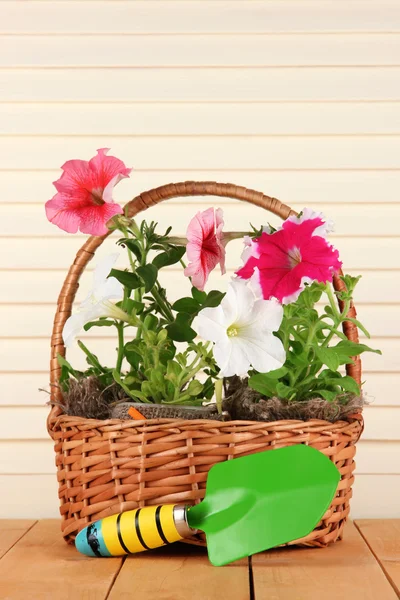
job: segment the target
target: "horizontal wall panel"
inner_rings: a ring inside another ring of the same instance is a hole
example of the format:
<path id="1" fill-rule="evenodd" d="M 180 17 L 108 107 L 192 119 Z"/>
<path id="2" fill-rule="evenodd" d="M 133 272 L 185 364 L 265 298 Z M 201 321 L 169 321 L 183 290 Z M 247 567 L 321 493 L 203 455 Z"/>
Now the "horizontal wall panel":
<path id="1" fill-rule="evenodd" d="M 364 384 L 363 389 L 366 396 L 366 400 L 370 403 L 372 409 L 377 406 L 400 406 L 400 394 L 397 393 L 398 386 L 400 385 L 400 374 L 396 373 L 365 373 L 362 378 L 365 383 Z"/>
<path id="2" fill-rule="evenodd" d="M 37 371 L 46 372 L 49 366 L 50 348 L 50 339 L 14 339 L 0 340 L 0 372 L 33 372 Z M 400 373 L 400 339 L 376 338 L 373 341 L 373 347 L 378 348 L 382 351 L 383 356 L 373 353 L 367 353 L 363 355 L 363 364 L 366 374 L 370 371 L 386 373 Z M 105 338 L 98 338 L 87 345 L 94 351 L 104 365 L 112 366 L 116 360 L 115 344 L 114 340 Z M 86 369 L 84 354 L 76 344 L 68 351 L 68 357 L 77 369 Z"/>
<path id="3" fill-rule="evenodd" d="M 99 139 L 95 137 L 19 137 L 3 136 L 0 148 L 0 163 L 2 169 L 56 169 L 67 160 L 77 156 L 90 158 L 98 147 L 110 147 L 114 155 L 123 158 L 126 164 L 140 169 L 298 169 L 355 169 L 400 168 L 400 136 L 355 136 L 335 137 L 331 136 L 303 137 L 291 136 L 279 137 L 225 136 L 195 137 L 120 137 L 104 136 Z"/>
<path id="4" fill-rule="evenodd" d="M 0 69 L 0 88 L 2 92 L 0 102 L 16 101 L 25 103 L 33 101 L 45 102 L 86 101 L 98 102 L 155 101 L 236 101 L 337 101 L 364 100 L 400 100 L 400 67 L 364 67 L 328 68 L 260 68 L 254 69 L 210 68 L 192 69 L 188 68 L 116 69 L 37 69 Z"/>
<path id="5" fill-rule="evenodd" d="M 0 441 L 0 475 L 13 474 L 56 474 L 54 447 L 51 438 L 47 440 L 24 441 L 20 440 Z M 400 474 L 400 442 L 386 442 L 381 444 L 362 440 L 357 444 L 356 463 L 356 474 Z"/>
<path id="6" fill-rule="evenodd" d="M 317 212 L 322 212 L 325 218 L 332 220 L 334 224 L 334 231 L 330 236 L 340 249 L 339 238 L 352 236 L 356 237 L 367 236 L 400 236 L 400 204 L 365 205 L 351 204 L 330 205 L 307 202 L 306 206 Z M 14 205 L 10 203 L 0 205 L 0 231 L 3 236 L 25 235 L 29 237 L 65 237 L 65 233 L 47 220 L 43 203 L 38 204 Z M 171 200 L 162 202 L 143 213 L 143 218 L 149 221 L 156 220 L 159 225 L 159 231 L 166 230 L 168 226 L 173 226 L 173 235 L 184 235 L 190 221 L 196 213 L 206 209 L 201 197 L 196 198 L 187 198 L 179 204 Z M 281 222 L 280 218 L 246 202 L 233 202 L 229 204 L 223 204 L 225 231 L 251 231 L 250 223 L 257 227 L 269 222 L 277 227 Z M 220 207 L 220 202 L 218 197 L 206 197 L 208 206 Z M 290 207 L 297 212 L 303 211 L 304 205 L 291 201 Z M 129 183 L 122 184 L 126 196 Z M 54 187 L 50 195 L 57 192 Z M 141 214 L 136 219 L 141 221 Z"/>
<path id="7" fill-rule="evenodd" d="M 46 419 L 49 411 L 48 407 L 29 407 L 25 408 L 9 407 L 0 407 L 0 438 L 4 440 L 11 440 L 16 439 L 23 440 L 33 439 L 31 440 L 47 439 L 48 435 L 46 427 Z M 365 430 L 363 434 L 363 440 L 377 440 L 400 441 L 400 408 L 389 407 L 387 408 L 369 408 L 367 407 L 364 412 L 365 424 Z"/>
<path id="8" fill-rule="evenodd" d="M 47 369 L 42 373 L 0 373 L 0 387 L 2 391 L 0 397 L 0 406 L 44 406 L 49 400 L 49 374 Z"/>
<path id="9" fill-rule="evenodd" d="M 56 474 L 55 455 L 53 442 L 48 435 L 48 440 L 32 441 L 33 440 L 26 441 L 18 440 L 10 441 L 0 441 L 0 475 L 13 474 Z"/>
<path id="10" fill-rule="evenodd" d="M 169 183 L 189 180 L 230 182 L 260 191 L 277 198 L 289 205 L 293 203 L 304 206 L 311 204 L 374 204 L 378 213 L 381 203 L 397 203 L 400 186 L 400 169 L 394 171 L 320 170 L 301 171 L 267 170 L 222 170 L 216 169 L 200 170 L 195 167 L 191 170 L 180 171 L 170 170 L 149 170 L 142 171 L 134 169 L 129 180 L 114 188 L 114 199 L 122 205 L 141 192 Z M 56 192 L 51 183 L 60 177 L 62 170 L 56 169 L 48 171 L 0 171 L 2 186 L 2 197 L 0 201 L 13 204 L 22 203 L 43 203 Z M 87 159 L 94 154 L 94 150 L 86 155 L 76 150 L 72 156 Z M 205 205 L 214 204 L 215 200 L 211 197 L 201 197 L 201 203 Z M 187 198 L 169 200 L 168 205 L 180 203 L 184 205 L 188 202 Z M 230 198 L 218 198 L 219 205 L 232 204 Z"/>
<path id="11" fill-rule="evenodd" d="M 49 399 L 48 393 L 49 389 L 49 376 L 48 371 L 41 373 L 0 373 L 0 384 L 2 392 L 0 396 L 0 406 L 44 406 Z M 372 408 L 383 406 L 400 406 L 400 395 L 395 392 L 400 387 L 400 374 L 392 373 L 367 373 L 363 379 L 365 382 L 363 389 Z"/>
<path id="12" fill-rule="evenodd" d="M 275 34 L 283 32 L 363 32 L 400 31 L 400 8 L 392 2 L 368 3 L 361 5 L 359 1 L 339 2 L 334 3 L 327 1 L 267 1 L 240 2 L 200 0 L 192 1 L 148 1 L 122 2 L 86 1 L 66 2 L 25 1 L 13 2 L 8 0 L 0 3 L 0 32 L 18 34 L 69 33 L 73 34 L 144 33 L 270 33 Z"/>
<path id="13" fill-rule="evenodd" d="M 399 65 L 400 47 L 400 35 L 368 34 L 357 34 L 350 36 L 343 34 L 326 35 L 320 33 L 309 36 L 284 34 L 278 36 L 264 35 L 240 35 L 240 45 L 235 35 L 216 36 L 212 35 L 180 36 L 136 36 L 103 35 L 92 37 L 89 44 L 87 38 L 64 35 L 52 36 L 24 36 L 22 44 L 19 36 L 5 35 L 0 39 L 0 67 L 157 67 L 161 66 L 184 67 L 298 66 L 348 66 Z"/>
<path id="14" fill-rule="evenodd" d="M 400 103 L 256 103 L 251 108 L 244 104 L 226 103 L 166 103 L 161 110 L 159 104 L 122 104 L 116 112 L 114 104 L 59 104 L 51 105 L 42 103 L 29 105 L 0 104 L 0 132 L 4 134 L 21 135 L 171 135 L 261 134 L 284 135 L 364 134 L 391 134 L 400 133 Z"/>
<path id="15" fill-rule="evenodd" d="M 44 303 L 48 306 L 48 310 L 52 311 L 66 275 L 66 270 L 22 271 L 0 271 L 0 279 L 2 283 L 0 287 L 0 304 L 30 305 Z M 356 271 L 363 276 L 358 284 L 355 296 L 356 305 L 361 307 L 366 304 L 380 304 L 382 313 L 385 309 L 385 305 L 395 304 L 400 305 L 400 271 Z M 173 301 L 184 295 L 190 294 L 190 282 L 182 273 L 180 267 L 173 267 L 160 271 L 160 282 L 167 290 L 169 299 Z M 230 279 L 234 274 L 233 270 L 229 271 L 226 277 L 221 278 L 220 272 L 216 270 L 211 273 L 206 289 L 226 289 Z M 76 297 L 77 302 L 82 301 L 91 288 L 92 282 L 92 276 L 86 273 L 82 276 L 81 284 Z M 95 261 L 87 268 L 92 272 Z M 24 309 L 19 307 L 21 317 Z M 4 308 L 0 306 L 0 314 Z M 359 310 L 361 317 L 363 309 Z"/>
<path id="16" fill-rule="evenodd" d="M 78 250 L 82 245 L 85 238 L 76 238 L 65 235 L 65 237 L 49 238 L 29 238 L 29 243 L 25 242 L 23 237 L 13 240 L 11 252 L 11 240 L 4 237 L 0 239 L 0 269 L 65 269 L 71 265 Z M 365 269 L 399 269 L 400 237 L 398 238 L 341 238 L 337 244 L 346 271 L 353 272 Z M 240 240 L 236 240 L 230 243 L 229 250 L 227 254 L 227 268 L 231 270 L 235 269 L 242 264 L 240 257 L 244 246 Z M 96 251 L 97 260 L 104 256 L 116 251 L 116 247 L 109 240 Z M 121 267 L 124 260 L 121 259 Z"/>
<path id="17" fill-rule="evenodd" d="M 400 475 L 358 475 L 355 479 L 353 493 L 353 497 L 350 504 L 351 510 L 350 515 L 352 519 L 363 518 L 400 518 L 400 504 L 398 500 L 400 491 Z"/>
<path id="18" fill-rule="evenodd" d="M 55 473 L 45 475 L 0 475 L 0 489 L 8 491 L 0 504 L 0 518 L 59 518 L 58 486 Z M 355 480 L 353 497 L 351 501 L 351 518 L 400 518 L 400 506 L 398 500 L 398 496 L 400 488 L 400 475 L 364 475 L 360 474 Z M 32 502 L 32 498 L 40 498 L 40 502 Z M 62 543 L 62 537 L 60 532 L 60 543 Z"/>
<path id="19" fill-rule="evenodd" d="M 55 301 L 53 305 L 28 305 L 23 307 L 11 304 L 0 306 L 0 311 L 2 322 L 0 333 L 0 339 L 24 337 L 44 337 L 50 335 L 55 311 Z M 400 312 L 400 305 L 391 305 L 384 307 L 377 305 L 359 306 L 358 317 L 370 333 L 373 339 L 367 344 L 374 346 L 374 337 L 400 337 L 400 321 L 398 317 Z M 87 334 L 89 338 L 96 337 L 111 337 L 116 339 L 117 335 L 115 328 L 94 328 Z M 187 295 L 189 286 L 184 285 L 174 290 L 170 300 Z M 24 312 L 29 308 L 29 318 L 25 320 Z M 229 280 L 225 280 L 224 290 Z M 185 283 L 182 274 L 181 281 Z M 324 302 L 328 302 L 325 297 Z"/>
<path id="20" fill-rule="evenodd" d="M 7 490 L 7 493 L 3 495 L 0 505 L 0 518 L 14 519 L 20 519 L 25 517 L 25 515 L 33 515 L 29 518 L 53 518 L 60 519 L 57 478 L 55 472 L 50 475 L 27 474 L 23 475 L 0 475 L 0 490 Z M 65 543 L 62 539 L 61 528 L 61 520 L 60 522 L 60 535 L 59 540 L 60 544 Z"/>

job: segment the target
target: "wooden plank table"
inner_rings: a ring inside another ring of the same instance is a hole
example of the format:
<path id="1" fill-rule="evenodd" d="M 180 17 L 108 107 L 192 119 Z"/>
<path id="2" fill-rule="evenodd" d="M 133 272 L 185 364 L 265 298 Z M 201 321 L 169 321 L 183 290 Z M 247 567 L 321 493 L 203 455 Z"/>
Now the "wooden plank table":
<path id="1" fill-rule="evenodd" d="M 251 560 L 242 560 L 225 567 L 217 568 L 210 565 L 204 549 L 181 544 L 126 558 L 93 559 L 82 556 L 62 540 L 58 520 L 42 520 L 0 521 L 0 600 L 129 600 L 286 600 L 394 600 L 400 597 L 400 520 L 363 520 L 347 524 L 344 541 L 324 549 L 294 548 L 278 549 L 253 556 Z"/>

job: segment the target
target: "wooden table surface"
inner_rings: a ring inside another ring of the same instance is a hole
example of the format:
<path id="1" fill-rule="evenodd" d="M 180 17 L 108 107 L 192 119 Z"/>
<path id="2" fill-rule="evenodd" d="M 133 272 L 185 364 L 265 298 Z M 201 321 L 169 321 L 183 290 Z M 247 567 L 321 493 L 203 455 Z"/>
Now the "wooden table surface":
<path id="1" fill-rule="evenodd" d="M 251 560 L 242 560 L 226 567 L 211 567 L 204 549 L 183 544 L 179 544 L 127 558 L 98 559 L 84 557 L 62 540 L 59 521 L 55 520 L 0 520 L 0 600 L 129 600 L 286 600 L 393 600 L 400 597 L 400 520 L 362 520 L 347 524 L 344 540 L 326 549 L 290 548 L 271 551 L 253 556 Z"/>

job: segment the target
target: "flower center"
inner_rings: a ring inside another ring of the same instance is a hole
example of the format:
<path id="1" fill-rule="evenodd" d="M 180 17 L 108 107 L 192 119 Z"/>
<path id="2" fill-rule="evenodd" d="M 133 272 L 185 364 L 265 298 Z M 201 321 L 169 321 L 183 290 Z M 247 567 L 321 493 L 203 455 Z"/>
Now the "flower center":
<path id="1" fill-rule="evenodd" d="M 302 258 L 300 251 L 300 249 L 296 247 L 293 247 L 292 249 L 287 252 L 289 265 L 292 270 L 295 267 L 301 262 Z"/>
<path id="2" fill-rule="evenodd" d="M 227 335 L 230 337 L 235 337 L 238 335 L 239 331 L 237 327 L 235 325 L 231 325 L 227 330 Z"/>
<path id="3" fill-rule="evenodd" d="M 103 191 L 103 189 L 99 188 L 97 189 L 93 189 L 90 191 L 93 203 L 96 205 L 101 205 L 105 204 L 105 203 L 102 197 Z"/>

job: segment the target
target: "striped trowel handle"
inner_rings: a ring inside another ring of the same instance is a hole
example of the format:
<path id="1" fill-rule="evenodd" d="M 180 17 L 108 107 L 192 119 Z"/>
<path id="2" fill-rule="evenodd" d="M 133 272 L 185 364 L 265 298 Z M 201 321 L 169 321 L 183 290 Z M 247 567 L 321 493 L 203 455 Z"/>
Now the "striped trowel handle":
<path id="1" fill-rule="evenodd" d="M 89 525 L 78 534 L 75 541 L 76 548 L 83 554 L 94 557 L 105 557 L 125 555 L 155 548 L 174 542 L 189 536 L 195 532 L 187 524 L 187 507 L 180 505 L 161 505 L 144 507 L 114 515 L 104 518 Z"/>

